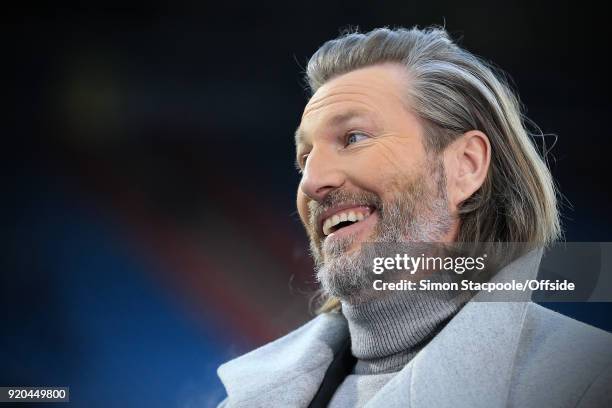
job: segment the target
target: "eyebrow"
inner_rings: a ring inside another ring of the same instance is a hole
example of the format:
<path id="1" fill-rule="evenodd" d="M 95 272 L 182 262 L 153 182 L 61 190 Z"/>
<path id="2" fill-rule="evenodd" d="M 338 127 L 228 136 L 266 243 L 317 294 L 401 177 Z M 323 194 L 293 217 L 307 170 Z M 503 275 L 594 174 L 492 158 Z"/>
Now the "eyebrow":
<path id="1" fill-rule="evenodd" d="M 332 127 L 339 127 L 343 125 L 351 120 L 356 117 L 360 117 L 369 116 L 369 112 L 363 109 L 354 109 L 346 112 L 335 115 L 328 121 L 327 126 Z M 296 146 L 303 143 L 307 136 L 303 129 L 299 126 L 295 132 L 295 142 Z"/>

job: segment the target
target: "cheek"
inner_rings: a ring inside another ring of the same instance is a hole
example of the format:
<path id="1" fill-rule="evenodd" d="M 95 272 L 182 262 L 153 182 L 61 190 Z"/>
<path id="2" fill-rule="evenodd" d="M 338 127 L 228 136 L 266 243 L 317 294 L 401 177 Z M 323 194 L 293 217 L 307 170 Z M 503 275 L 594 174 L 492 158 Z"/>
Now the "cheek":
<path id="1" fill-rule="evenodd" d="M 423 163 L 420 156 L 420 152 L 415 149 L 405 141 L 398 138 L 391 138 L 387 139 L 383 139 L 362 154 L 356 156 L 354 161 L 351 164 L 353 168 L 352 174 L 358 174 L 361 180 L 370 185 L 382 186 L 386 180 L 394 179 L 409 178 L 418 170 Z"/>

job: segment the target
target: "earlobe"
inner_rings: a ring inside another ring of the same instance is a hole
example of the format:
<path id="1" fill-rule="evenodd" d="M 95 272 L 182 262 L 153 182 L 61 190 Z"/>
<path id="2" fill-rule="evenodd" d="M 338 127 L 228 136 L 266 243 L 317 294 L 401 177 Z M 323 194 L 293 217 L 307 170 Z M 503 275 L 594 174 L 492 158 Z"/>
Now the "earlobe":
<path id="1" fill-rule="evenodd" d="M 473 195 L 482 185 L 488 173 L 491 157 L 491 147 L 488 137 L 481 131 L 473 130 L 465 133 L 452 143 L 451 157 L 454 168 L 448 169 L 455 172 L 448 177 L 454 181 L 449 188 L 454 188 L 449 197 L 453 205 L 457 207 L 464 201 Z"/>

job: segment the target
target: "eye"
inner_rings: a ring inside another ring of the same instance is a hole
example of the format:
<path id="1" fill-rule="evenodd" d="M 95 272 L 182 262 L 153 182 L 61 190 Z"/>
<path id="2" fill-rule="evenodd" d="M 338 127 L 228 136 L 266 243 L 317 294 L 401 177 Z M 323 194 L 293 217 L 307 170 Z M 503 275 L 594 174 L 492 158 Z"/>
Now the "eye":
<path id="1" fill-rule="evenodd" d="M 359 142 L 370 137 L 366 134 L 361 132 L 352 132 L 347 135 L 346 142 L 346 146 Z"/>

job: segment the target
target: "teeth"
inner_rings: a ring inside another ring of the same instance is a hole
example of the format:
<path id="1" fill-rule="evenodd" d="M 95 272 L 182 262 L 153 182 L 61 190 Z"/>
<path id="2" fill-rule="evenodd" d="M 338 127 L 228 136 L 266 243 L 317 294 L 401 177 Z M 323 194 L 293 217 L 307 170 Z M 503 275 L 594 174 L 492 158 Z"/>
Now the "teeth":
<path id="1" fill-rule="evenodd" d="M 329 218 L 324 222 L 323 227 L 323 232 L 325 236 L 329 235 L 331 231 L 332 222 L 330 218 Z"/>
<path id="2" fill-rule="evenodd" d="M 323 224 L 323 232 L 325 236 L 329 235 L 332 231 L 332 228 L 342 222 L 348 221 L 355 222 L 361 221 L 369 216 L 369 213 L 365 214 L 362 212 L 349 211 L 336 214 L 331 217 L 327 218 Z"/>

